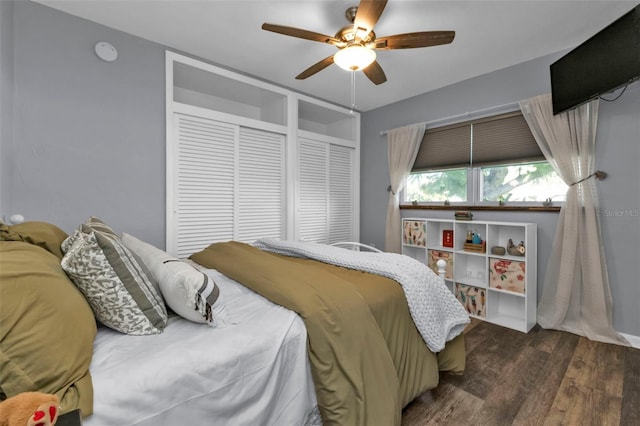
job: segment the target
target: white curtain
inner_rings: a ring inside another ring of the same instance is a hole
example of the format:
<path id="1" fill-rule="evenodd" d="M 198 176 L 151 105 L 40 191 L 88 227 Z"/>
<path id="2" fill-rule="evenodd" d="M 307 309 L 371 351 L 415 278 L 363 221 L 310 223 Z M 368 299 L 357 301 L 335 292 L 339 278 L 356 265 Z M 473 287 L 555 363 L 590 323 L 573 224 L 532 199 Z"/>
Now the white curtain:
<path id="1" fill-rule="evenodd" d="M 387 135 L 388 141 L 388 165 L 390 177 L 390 189 L 385 231 L 385 251 L 399 253 L 401 252 L 401 222 L 399 204 L 399 195 L 415 161 L 425 130 L 425 124 L 416 124 L 395 129 L 389 130 Z"/>
<path id="2" fill-rule="evenodd" d="M 560 211 L 549 263 L 547 267 L 543 289 L 537 312 L 537 320 L 541 327 L 567 331 L 601 342 L 629 345 L 625 338 L 614 330 L 612 322 L 612 300 L 601 234 L 598 200 L 595 182 L 595 141 L 598 113 L 598 99 L 577 108 L 554 116 L 552 112 L 551 94 L 547 94 L 520 102 L 521 111 L 545 157 L 569 188 L 566 195 L 566 202 Z"/>

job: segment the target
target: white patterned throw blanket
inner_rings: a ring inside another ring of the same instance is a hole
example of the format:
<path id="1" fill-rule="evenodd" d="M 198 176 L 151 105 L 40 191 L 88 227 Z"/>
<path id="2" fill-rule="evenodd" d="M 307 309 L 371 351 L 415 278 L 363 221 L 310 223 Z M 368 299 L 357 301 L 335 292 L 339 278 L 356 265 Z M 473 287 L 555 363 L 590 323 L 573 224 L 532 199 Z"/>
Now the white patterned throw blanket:
<path id="1" fill-rule="evenodd" d="M 394 280 L 400 284 L 404 292 L 412 318 L 418 330 L 431 352 L 440 352 L 447 342 L 459 335 L 470 320 L 465 310 L 441 280 L 429 267 L 410 257 L 393 253 L 378 253 L 353 251 L 342 248 L 315 243 L 286 241 L 274 239 L 261 239 L 252 244 L 257 248 L 266 251 L 289 256 L 317 260 L 322 262 L 378 275 Z"/>

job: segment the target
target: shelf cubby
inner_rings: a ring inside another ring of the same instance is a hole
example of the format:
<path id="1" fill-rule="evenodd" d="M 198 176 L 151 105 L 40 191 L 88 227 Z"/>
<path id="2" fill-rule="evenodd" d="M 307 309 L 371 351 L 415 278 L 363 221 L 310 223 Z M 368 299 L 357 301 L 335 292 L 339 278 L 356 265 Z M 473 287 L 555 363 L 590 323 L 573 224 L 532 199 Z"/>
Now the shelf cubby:
<path id="1" fill-rule="evenodd" d="M 404 218 L 402 253 L 427 264 L 437 274 L 436 260 L 442 258 L 448 262 L 445 278 L 445 284 L 472 317 L 479 318 L 506 327 L 527 333 L 536 323 L 536 269 L 537 246 L 536 241 L 537 225 L 533 223 L 466 221 L 420 218 Z M 492 254 L 491 248 L 497 246 L 506 248 L 510 239 L 515 246 L 522 242 L 525 248 L 523 256 Z M 469 231 L 479 235 L 486 245 L 485 252 L 465 250 L 464 246 Z M 445 230 L 453 230 L 453 247 L 446 247 L 443 243 Z"/>

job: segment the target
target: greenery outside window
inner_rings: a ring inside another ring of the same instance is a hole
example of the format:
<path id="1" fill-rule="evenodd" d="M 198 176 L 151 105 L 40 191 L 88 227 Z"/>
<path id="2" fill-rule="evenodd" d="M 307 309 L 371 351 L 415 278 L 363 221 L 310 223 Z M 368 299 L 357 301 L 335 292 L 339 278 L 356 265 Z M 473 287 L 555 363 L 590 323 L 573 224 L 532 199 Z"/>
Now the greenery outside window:
<path id="1" fill-rule="evenodd" d="M 423 139 L 413 169 L 406 182 L 403 197 L 405 203 L 467 205 L 504 205 L 527 206 L 556 204 L 564 201 L 567 187 L 544 158 L 521 113 L 515 112 L 427 130 Z"/>
<path id="2" fill-rule="evenodd" d="M 431 172 L 411 173 L 408 178 L 405 187 L 405 201 L 416 201 L 420 203 L 429 202 L 437 202 L 441 203 L 447 201 L 457 203 L 467 203 L 470 198 L 467 191 L 469 174 L 467 169 L 455 169 L 453 170 L 440 170 Z"/>
<path id="3" fill-rule="evenodd" d="M 566 185 L 555 172 L 547 161 L 508 165 L 481 167 L 479 175 L 479 198 L 480 202 L 529 203 L 539 204 L 550 198 L 554 202 L 564 201 L 567 189 Z"/>
<path id="4" fill-rule="evenodd" d="M 550 199 L 555 205 L 564 202 L 567 186 L 557 175 L 549 163 L 545 161 L 512 165 L 490 166 L 485 167 L 410 173 L 404 191 L 404 203 L 416 202 L 422 204 L 448 204 L 495 205 L 505 204 L 526 206 L 540 205 Z M 471 189 L 478 188 L 477 194 Z"/>

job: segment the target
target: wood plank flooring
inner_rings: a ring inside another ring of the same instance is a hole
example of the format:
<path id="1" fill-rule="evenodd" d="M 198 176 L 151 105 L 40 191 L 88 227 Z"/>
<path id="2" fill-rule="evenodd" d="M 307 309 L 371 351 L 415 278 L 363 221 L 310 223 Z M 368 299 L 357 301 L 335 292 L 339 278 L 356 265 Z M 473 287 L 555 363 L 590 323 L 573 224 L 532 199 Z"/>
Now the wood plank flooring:
<path id="1" fill-rule="evenodd" d="M 403 410 L 402 426 L 445 425 L 470 425 L 479 426 L 526 425 L 633 426 L 640 425 L 640 350 L 596 342 L 569 333 L 541 329 L 538 325 L 526 334 L 474 319 L 465 331 L 465 338 L 467 357 L 465 374 L 461 376 L 442 374 L 437 388 L 418 397 Z"/>

